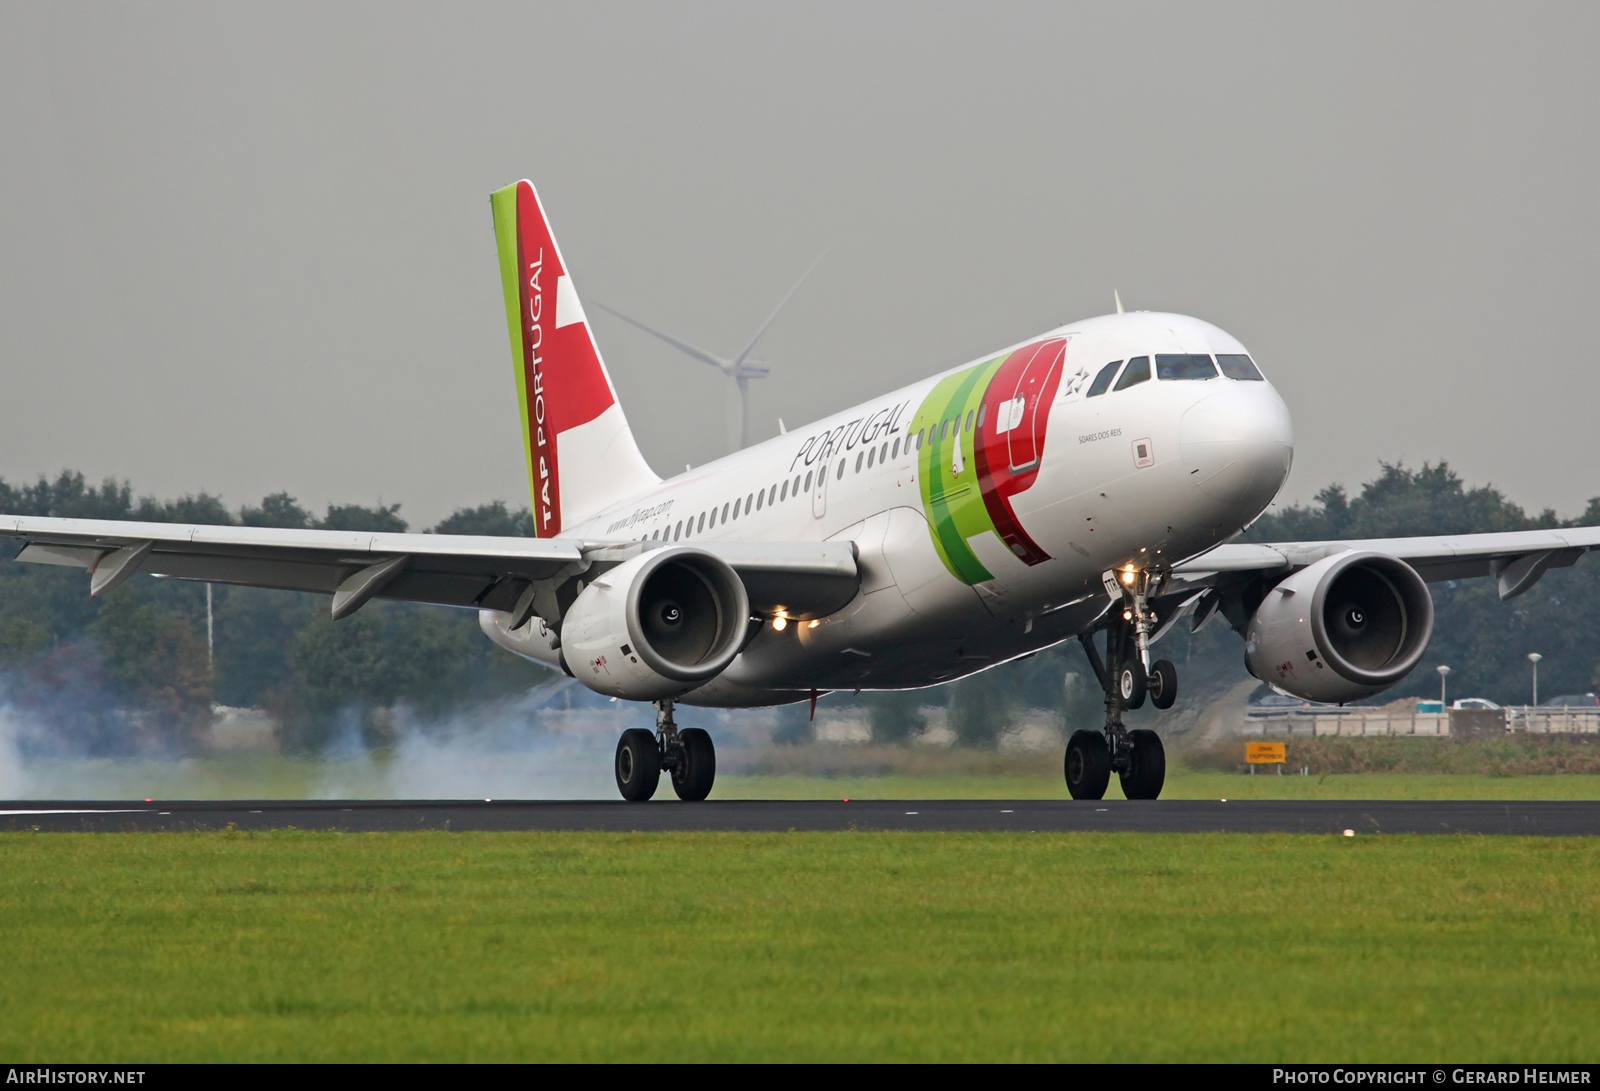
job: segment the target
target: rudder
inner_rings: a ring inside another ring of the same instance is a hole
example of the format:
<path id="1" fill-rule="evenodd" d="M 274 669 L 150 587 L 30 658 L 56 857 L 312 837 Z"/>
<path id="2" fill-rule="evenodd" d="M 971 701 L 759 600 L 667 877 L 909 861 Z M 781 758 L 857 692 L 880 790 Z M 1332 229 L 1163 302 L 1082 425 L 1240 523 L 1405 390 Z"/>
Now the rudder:
<path id="1" fill-rule="evenodd" d="M 545 538 L 659 482 L 637 448 L 566 267 L 531 182 L 524 180 L 494 192 L 491 198 L 537 537 Z"/>

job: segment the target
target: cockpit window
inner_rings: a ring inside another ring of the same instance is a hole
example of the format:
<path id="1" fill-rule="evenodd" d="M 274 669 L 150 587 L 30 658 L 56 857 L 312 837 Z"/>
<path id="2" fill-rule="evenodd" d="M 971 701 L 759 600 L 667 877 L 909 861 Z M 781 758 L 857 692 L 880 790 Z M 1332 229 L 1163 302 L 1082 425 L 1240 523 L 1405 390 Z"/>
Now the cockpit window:
<path id="1" fill-rule="evenodd" d="M 1244 354 L 1218 354 L 1217 360 L 1225 377 L 1237 380 L 1264 381 L 1263 377 L 1249 356 Z"/>
<path id="2" fill-rule="evenodd" d="M 1089 388 L 1085 396 L 1092 397 L 1098 396 L 1106 392 L 1123 361 L 1119 360 L 1107 364 L 1099 371 Z"/>
<path id="3" fill-rule="evenodd" d="M 1158 354 L 1155 358 L 1158 377 L 1162 381 L 1185 380 L 1208 380 L 1216 377 L 1216 370 L 1209 355 L 1187 354 Z"/>
<path id="4" fill-rule="evenodd" d="M 1131 358 L 1114 388 L 1118 392 L 1137 384 L 1147 381 L 1150 377 L 1149 357 L 1143 357 Z"/>

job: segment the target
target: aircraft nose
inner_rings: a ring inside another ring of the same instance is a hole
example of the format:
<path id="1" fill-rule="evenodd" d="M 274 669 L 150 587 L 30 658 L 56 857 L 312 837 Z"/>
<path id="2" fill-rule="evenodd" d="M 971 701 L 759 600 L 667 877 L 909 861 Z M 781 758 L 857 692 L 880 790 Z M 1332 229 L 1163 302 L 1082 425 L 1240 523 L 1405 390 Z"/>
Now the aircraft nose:
<path id="1" fill-rule="evenodd" d="M 1249 519 L 1272 502 L 1289 471 L 1293 448 L 1292 426 L 1286 405 L 1268 383 L 1225 380 L 1226 388 L 1206 395 L 1185 411 L 1180 423 L 1179 440 L 1181 463 L 1189 477 L 1205 495 L 1229 505 L 1250 509 Z"/>

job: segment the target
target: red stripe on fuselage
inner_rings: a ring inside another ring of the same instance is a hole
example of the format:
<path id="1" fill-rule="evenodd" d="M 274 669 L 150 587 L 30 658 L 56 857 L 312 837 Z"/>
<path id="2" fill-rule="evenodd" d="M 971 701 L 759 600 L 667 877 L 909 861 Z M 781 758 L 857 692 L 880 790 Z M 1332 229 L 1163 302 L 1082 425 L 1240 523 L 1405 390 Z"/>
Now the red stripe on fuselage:
<path id="1" fill-rule="evenodd" d="M 1035 480 L 1043 452 L 1050 408 L 1061 378 L 1065 340 L 1051 340 L 1030 345 L 1011 354 L 989 382 L 983 397 L 983 408 L 974 438 L 975 460 L 981 495 L 996 531 L 1012 552 L 1031 567 L 1051 558 L 1020 525 L 1008 498 L 1029 488 Z M 1013 400 L 1020 396 L 1024 399 L 1020 420 L 1007 432 L 996 432 L 1003 412 L 1009 420 Z M 1030 464 L 1012 471 L 1013 455 L 1032 458 Z"/>

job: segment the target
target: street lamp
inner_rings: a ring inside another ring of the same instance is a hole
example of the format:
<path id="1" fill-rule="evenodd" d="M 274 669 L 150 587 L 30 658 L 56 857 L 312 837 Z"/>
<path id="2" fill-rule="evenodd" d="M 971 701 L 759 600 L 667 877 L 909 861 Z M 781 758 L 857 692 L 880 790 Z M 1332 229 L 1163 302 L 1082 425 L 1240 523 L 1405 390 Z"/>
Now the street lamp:
<path id="1" fill-rule="evenodd" d="M 1534 706 L 1538 706 L 1537 691 L 1537 664 L 1542 658 L 1541 653 L 1528 653 L 1527 658 L 1532 665 L 1532 702 Z"/>
<path id="2" fill-rule="evenodd" d="M 1451 670 L 1449 666 L 1445 665 L 1441 665 L 1436 668 L 1440 677 L 1441 689 L 1441 710 L 1447 707 L 1446 686 L 1446 679 Z"/>

